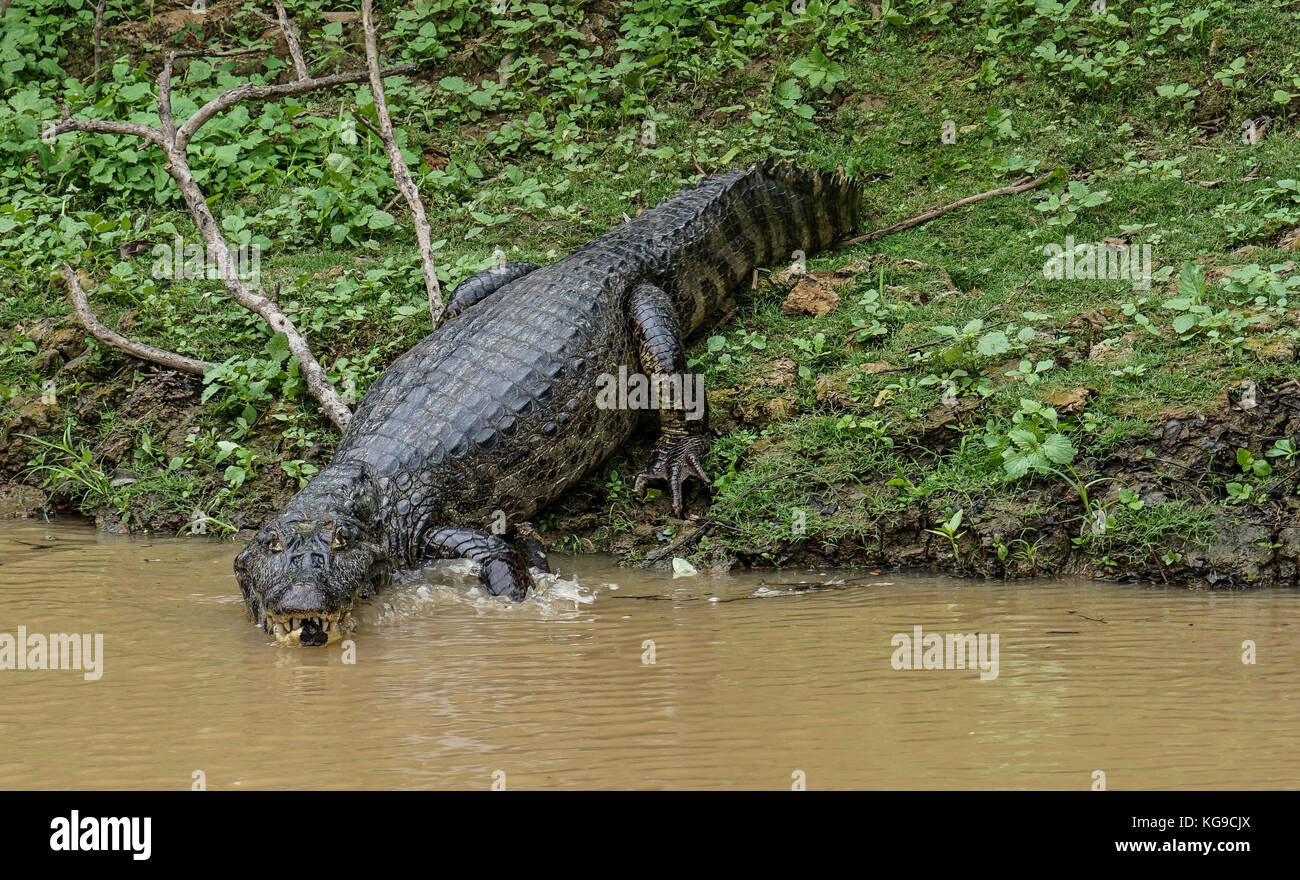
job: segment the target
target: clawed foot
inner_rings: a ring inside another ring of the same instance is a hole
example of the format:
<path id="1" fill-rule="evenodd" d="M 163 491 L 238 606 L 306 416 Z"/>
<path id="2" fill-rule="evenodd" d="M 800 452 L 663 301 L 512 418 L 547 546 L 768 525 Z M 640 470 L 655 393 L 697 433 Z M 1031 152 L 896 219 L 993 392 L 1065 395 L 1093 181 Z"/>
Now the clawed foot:
<path id="1" fill-rule="evenodd" d="M 682 509 L 682 484 L 692 475 L 700 479 L 704 484 L 709 485 L 710 481 L 700 461 L 711 445 L 711 438 L 703 433 L 673 438 L 665 437 L 656 445 L 649 464 L 637 477 L 633 488 L 633 492 L 640 492 L 650 480 L 665 480 L 669 487 L 674 515 L 680 518 Z"/>

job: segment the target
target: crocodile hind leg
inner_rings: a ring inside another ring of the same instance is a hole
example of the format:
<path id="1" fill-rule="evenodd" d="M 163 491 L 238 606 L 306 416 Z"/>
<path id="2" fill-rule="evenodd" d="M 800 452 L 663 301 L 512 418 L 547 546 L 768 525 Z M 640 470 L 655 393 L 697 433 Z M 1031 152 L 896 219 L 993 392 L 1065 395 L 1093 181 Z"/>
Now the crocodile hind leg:
<path id="1" fill-rule="evenodd" d="M 674 514 L 680 517 L 682 509 L 682 484 L 693 475 L 708 484 L 709 480 L 700 461 L 713 443 L 708 430 L 707 406 L 702 387 L 695 388 L 685 370 L 685 356 L 676 310 L 667 293 L 652 284 L 639 284 L 630 293 L 628 306 L 642 371 L 652 382 L 658 382 L 658 405 L 661 433 L 647 466 L 636 478 L 633 490 L 640 492 L 650 480 L 664 480 L 668 485 Z M 689 401 L 692 391 L 698 394 L 697 400 Z"/>
<path id="2" fill-rule="evenodd" d="M 458 528 L 437 528 L 428 532 L 423 540 L 423 545 L 431 557 L 466 559 L 480 564 L 479 582 L 491 595 L 504 596 L 516 602 L 523 599 L 532 583 L 525 558 L 517 548 L 499 537 L 470 529 Z"/>
<path id="3" fill-rule="evenodd" d="M 471 306 L 481 301 L 507 284 L 530 273 L 539 267 L 535 264 L 524 262 L 506 262 L 491 267 L 467 278 L 455 288 L 439 322 L 438 326 L 455 317 Z"/>

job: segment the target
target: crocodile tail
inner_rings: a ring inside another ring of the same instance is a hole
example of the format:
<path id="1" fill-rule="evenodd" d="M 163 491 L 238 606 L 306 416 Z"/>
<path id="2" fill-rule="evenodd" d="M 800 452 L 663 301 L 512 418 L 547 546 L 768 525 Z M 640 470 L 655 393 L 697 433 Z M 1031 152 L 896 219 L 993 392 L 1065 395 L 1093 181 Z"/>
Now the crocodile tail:
<path id="1" fill-rule="evenodd" d="M 842 173 L 807 171 L 786 162 L 768 160 L 705 179 L 589 245 L 643 254 L 649 277 L 670 293 L 676 306 L 682 331 L 689 334 L 697 328 L 755 268 L 787 264 L 825 249 L 849 236 L 856 226 L 862 203 L 863 182 Z"/>
<path id="2" fill-rule="evenodd" d="M 775 263 L 794 258 L 796 250 L 808 255 L 821 251 L 850 236 L 857 224 L 862 206 L 863 180 L 845 175 L 842 168 L 832 171 L 808 171 L 787 162 L 769 158 L 751 166 L 749 176 L 754 182 L 749 189 L 750 196 L 766 215 L 771 259 Z"/>

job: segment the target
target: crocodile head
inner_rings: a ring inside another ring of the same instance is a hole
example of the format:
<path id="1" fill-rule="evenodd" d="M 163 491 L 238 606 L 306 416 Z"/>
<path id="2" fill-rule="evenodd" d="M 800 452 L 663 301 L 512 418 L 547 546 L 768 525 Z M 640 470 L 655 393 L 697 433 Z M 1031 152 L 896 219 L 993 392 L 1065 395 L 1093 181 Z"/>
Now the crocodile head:
<path id="1" fill-rule="evenodd" d="M 265 525 L 234 561 L 236 575 L 252 619 L 282 644 L 323 645 L 341 638 L 349 627 L 349 618 L 357 601 L 387 583 L 390 573 L 387 551 L 376 534 L 377 494 L 368 480 L 346 481 L 324 472 L 294 498 L 284 511 Z"/>

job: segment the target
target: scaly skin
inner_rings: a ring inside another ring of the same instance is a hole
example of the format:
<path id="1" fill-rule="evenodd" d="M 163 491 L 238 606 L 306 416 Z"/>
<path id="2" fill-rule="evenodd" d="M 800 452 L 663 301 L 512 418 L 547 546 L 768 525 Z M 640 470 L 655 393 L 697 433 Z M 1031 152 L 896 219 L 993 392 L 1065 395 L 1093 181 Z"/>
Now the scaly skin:
<path id="1" fill-rule="evenodd" d="M 839 174 L 811 173 L 770 161 L 706 179 L 546 268 L 514 262 L 479 273 L 456 288 L 441 326 L 396 361 L 362 399 L 332 462 L 261 531 L 235 562 L 251 615 L 281 641 L 317 645 L 337 638 L 355 601 L 385 583 L 390 572 L 441 555 L 482 562 L 482 581 L 491 593 L 520 599 L 530 583 L 522 555 L 494 533 L 500 524 L 522 522 L 565 492 L 626 442 L 636 426 L 638 412 L 597 406 L 598 377 L 620 373 L 683 374 L 683 342 L 756 267 L 791 261 L 799 250 L 809 255 L 845 237 L 857 222 L 862 185 Z M 660 407 L 661 437 L 636 485 L 664 479 L 680 514 L 682 482 L 692 475 L 706 479 L 700 461 L 708 448 L 707 419 L 689 420 L 678 403 L 667 401 Z"/>

